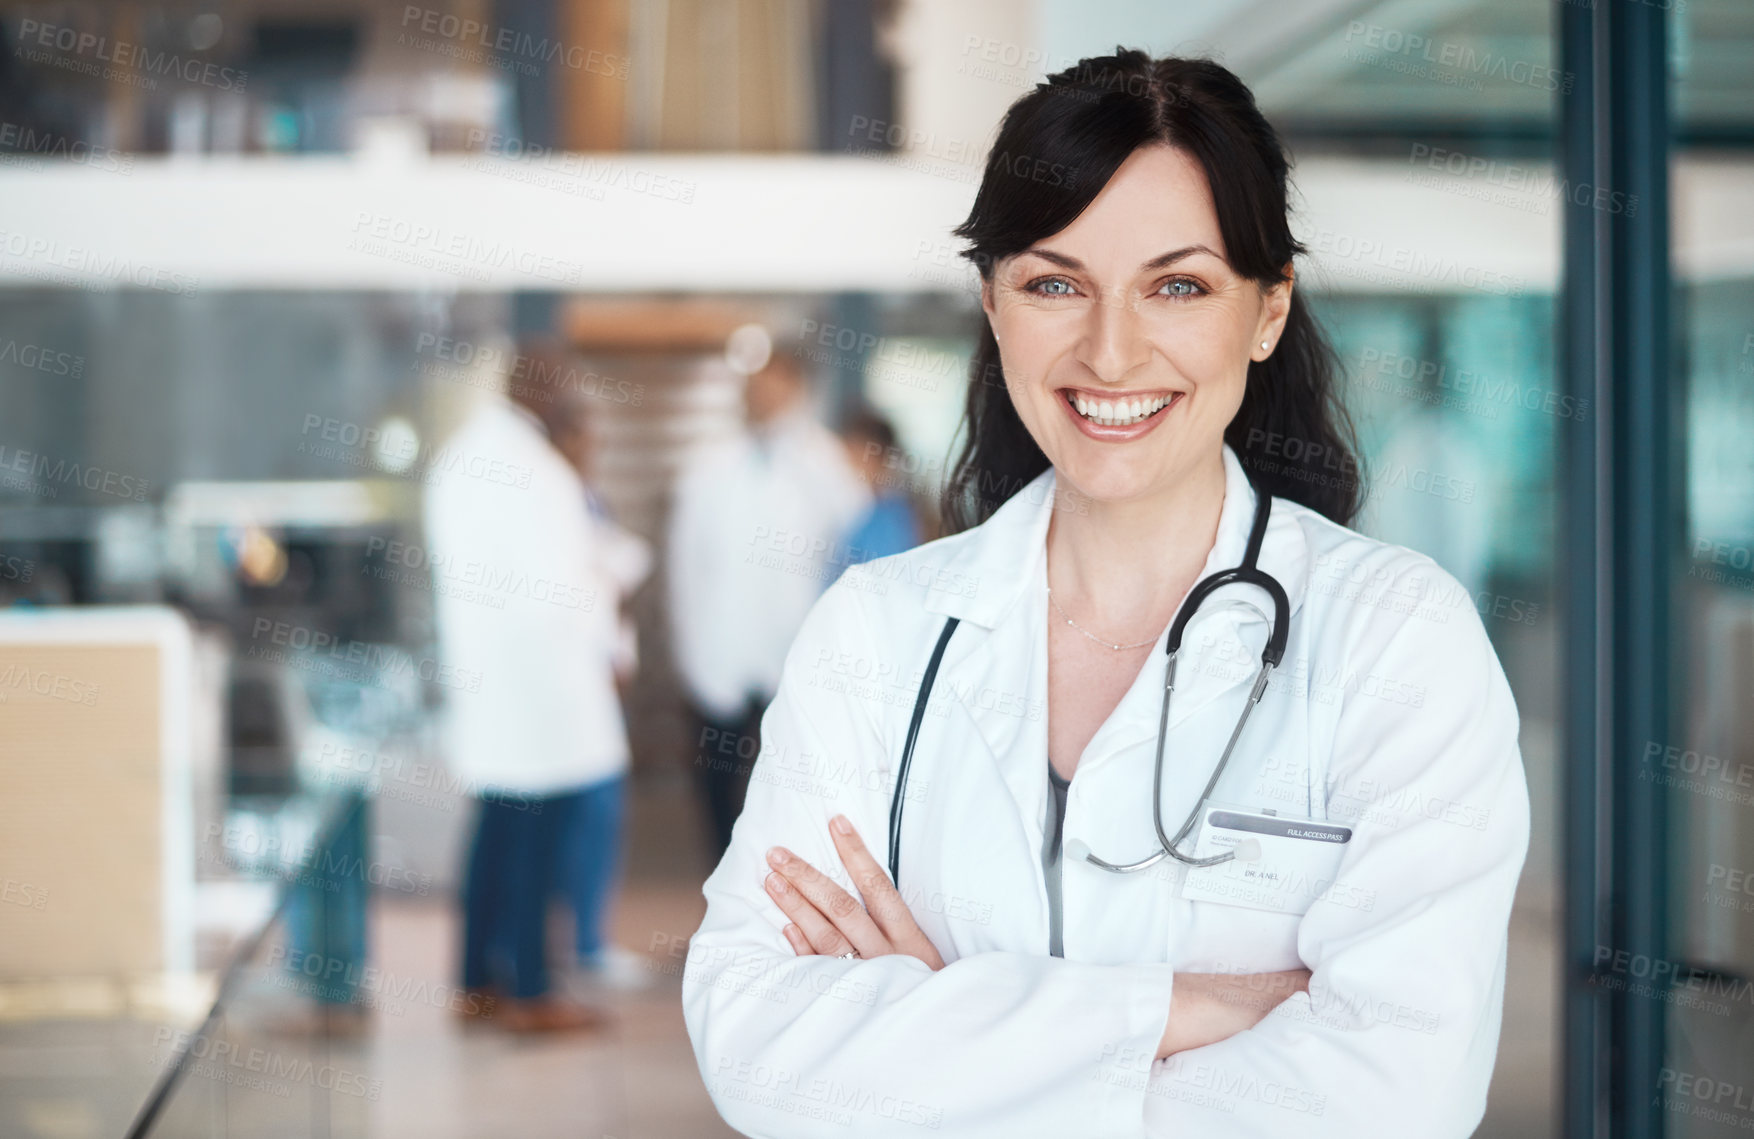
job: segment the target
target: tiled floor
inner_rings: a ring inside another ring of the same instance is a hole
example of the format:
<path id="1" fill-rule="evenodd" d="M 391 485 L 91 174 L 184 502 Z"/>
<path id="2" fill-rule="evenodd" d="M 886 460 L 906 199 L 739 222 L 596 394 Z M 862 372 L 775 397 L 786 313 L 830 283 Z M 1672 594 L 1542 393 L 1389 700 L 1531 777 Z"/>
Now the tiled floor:
<path id="1" fill-rule="evenodd" d="M 217 1036 L 170 1102 L 155 1137 L 285 1136 L 289 1139 L 459 1139 L 492 1136 L 583 1139 L 708 1139 L 735 1134 L 719 1122 L 696 1071 L 680 1011 L 680 972 L 653 958 L 649 988 L 633 993 L 594 993 L 590 999 L 611 1011 L 613 1026 L 600 1032 L 525 1039 L 467 1023 L 452 1011 L 456 918 L 453 909 L 439 900 L 377 904 L 372 921 L 373 969 L 361 991 L 373 1008 L 363 1022 L 327 1037 L 315 1031 L 308 1007 L 278 966 L 250 969 Z M 0 1118 L 22 1126 L 0 1134 L 65 1139 L 121 1135 L 132 1105 L 144 1099 L 151 1077 L 167 1063 L 171 1030 L 133 1022 L 70 1022 L 45 1039 L 45 1025 L 32 1026 L 33 1051 L 50 1043 L 49 1062 L 65 1080 L 57 1095 L 11 1085 L 22 1094 Z M 652 930 L 692 930 L 700 918 L 698 894 L 684 887 L 629 890 L 617 920 L 623 943 L 650 943 Z M 109 1080 L 76 1079 L 108 1070 Z"/>
<path id="2" fill-rule="evenodd" d="M 448 1010 L 404 1002 L 403 1015 L 379 1015 L 367 1055 L 369 1068 L 382 1082 L 381 1098 L 370 1109 L 372 1139 L 446 1139 L 451 1136 L 564 1136 L 594 1139 L 705 1139 L 736 1134 L 720 1123 L 698 1076 L 681 1017 L 679 971 L 654 958 L 651 989 L 605 997 L 616 1021 L 608 1033 L 519 1040 L 490 1029 L 465 1029 Z M 450 978 L 455 916 L 445 907 L 381 907 L 376 931 L 385 965 L 418 977 Z M 678 946 L 698 924 L 701 911 L 698 893 L 690 886 L 663 888 L 646 886 L 625 893 L 615 921 L 621 944 L 644 948 L 674 932 Z"/>

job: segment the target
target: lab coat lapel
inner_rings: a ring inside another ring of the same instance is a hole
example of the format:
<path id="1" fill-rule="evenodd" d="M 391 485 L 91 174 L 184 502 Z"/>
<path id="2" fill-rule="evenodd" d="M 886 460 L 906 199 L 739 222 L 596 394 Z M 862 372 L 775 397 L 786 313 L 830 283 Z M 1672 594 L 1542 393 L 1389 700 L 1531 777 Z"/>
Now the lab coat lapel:
<path id="1" fill-rule="evenodd" d="M 975 541 L 964 543 L 934 579 L 947 587 L 928 592 L 927 608 L 962 620 L 941 667 L 935 699 L 952 699 L 961 709 L 1008 787 L 1028 836 L 1039 846 L 1046 800 L 1046 667 L 1045 612 L 1035 613 L 1028 600 L 1045 581 L 1045 542 L 1054 502 L 1055 479 L 1050 468 L 1007 500 L 980 529 Z"/>
<path id="2" fill-rule="evenodd" d="M 971 624 L 960 627 L 955 638 L 967 640 L 964 654 L 941 671 L 938 682 L 943 688 L 945 699 L 953 700 L 1007 786 L 1028 838 L 1036 848 L 1040 845 L 1047 789 L 1045 651 L 1038 638 L 1029 638 L 1021 621 L 1009 621 L 990 631 Z M 977 758 L 969 752 L 953 759 L 960 763 Z"/>

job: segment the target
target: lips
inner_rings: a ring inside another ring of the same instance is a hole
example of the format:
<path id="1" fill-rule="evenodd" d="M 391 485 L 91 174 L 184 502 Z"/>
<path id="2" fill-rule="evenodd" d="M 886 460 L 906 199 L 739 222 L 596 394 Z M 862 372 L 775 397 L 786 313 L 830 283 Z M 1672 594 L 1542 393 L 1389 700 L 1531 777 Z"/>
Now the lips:
<path id="1" fill-rule="evenodd" d="M 1073 388 L 1060 388 L 1059 399 L 1066 408 L 1066 415 L 1089 437 L 1111 441 L 1134 439 L 1159 424 L 1166 411 L 1179 403 L 1184 391 L 1143 391 L 1121 395 L 1111 392 L 1098 395 Z"/>

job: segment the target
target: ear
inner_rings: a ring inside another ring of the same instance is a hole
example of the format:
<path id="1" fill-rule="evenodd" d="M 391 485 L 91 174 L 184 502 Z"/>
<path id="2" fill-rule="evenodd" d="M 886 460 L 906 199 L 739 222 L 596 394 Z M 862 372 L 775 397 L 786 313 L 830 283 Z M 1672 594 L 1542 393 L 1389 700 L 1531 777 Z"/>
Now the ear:
<path id="1" fill-rule="evenodd" d="M 995 312 L 993 301 L 993 286 L 990 277 L 982 277 L 980 289 L 980 303 L 991 330 L 994 324 Z M 994 330 L 995 341 L 997 339 L 996 330 Z"/>
<path id="2" fill-rule="evenodd" d="M 1270 356 L 1282 337 L 1289 314 L 1295 282 L 1295 267 L 1289 261 L 1283 268 L 1284 279 L 1263 290 L 1264 301 L 1254 339 L 1251 346 L 1251 358 L 1258 361 Z M 1267 344 L 1267 349 L 1260 348 L 1263 342 Z"/>

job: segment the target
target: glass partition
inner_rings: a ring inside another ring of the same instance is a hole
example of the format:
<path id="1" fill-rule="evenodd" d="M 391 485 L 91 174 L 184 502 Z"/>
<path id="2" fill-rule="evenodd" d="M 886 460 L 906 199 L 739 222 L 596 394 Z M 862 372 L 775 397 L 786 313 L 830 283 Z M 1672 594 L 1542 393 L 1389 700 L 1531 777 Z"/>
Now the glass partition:
<path id="1" fill-rule="evenodd" d="M 1694 1139 L 1745 1133 L 1754 1122 L 1754 898 L 1754 721 L 1747 696 L 1754 691 L 1754 447 L 1754 232 L 1745 219 L 1754 191 L 1754 85 L 1744 64 L 1754 49 L 1754 13 L 1746 5 L 1704 0 L 1674 12 L 1673 88 L 1676 147 L 1672 176 L 1675 291 L 1673 333 L 1674 375 L 1685 392 L 1685 544 L 1673 601 L 1675 658 L 1687 662 L 1686 680 L 1677 690 L 1674 739 L 1649 741 L 1646 771 L 1668 799 L 1670 846 L 1666 978 L 1666 1048 L 1657 1083 L 1666 1135 Z"/>

